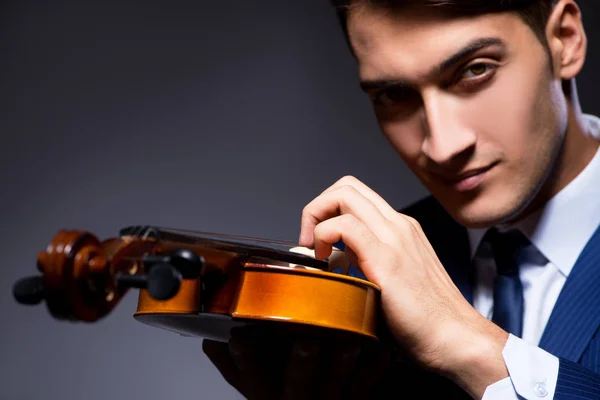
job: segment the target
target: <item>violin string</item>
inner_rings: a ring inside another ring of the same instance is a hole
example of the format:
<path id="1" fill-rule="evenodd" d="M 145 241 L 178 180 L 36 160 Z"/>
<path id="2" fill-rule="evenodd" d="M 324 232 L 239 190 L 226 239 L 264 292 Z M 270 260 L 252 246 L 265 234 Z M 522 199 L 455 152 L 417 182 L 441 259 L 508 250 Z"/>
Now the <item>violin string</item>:
<path id="1" fill-rule="evenodd" d="M 219 233 L 213 232 L 182 229 L 169 228 L 163 227 L 156 227 L 160 230 L 177 232 L 200 235 L 211 236 L 217 238 L 251 241 L 263 243 L 276 245 L 280 245 L 292 247 L 304 247 L 295 242 L 290 241 L 270 239 L 253 237 L 231 234 Z M 342 251 L 334 247 L 333 250 Z"/>
<path id="2" fill-rule="evenodd" d="M 289 241 L 268 239 L 262 238 L 238 235 L 195 230 L 154 226 L 151 228 L 160 231 L 187 234 L 188 236 L 192 234 L 201 240 L 203 236 L 214 238 L 221 238 L 240 241 L 251 241 L 275 245 L 281 245 L 290 247 L 289 252 L 298 253 L 298 251 L 294 251 L 294 249 L 299 250 L 302 255 L 312 258 L 316 257 L 312 254 L 313 250 Z M 142 240 L 146 239 L 151 235 L 152 231 L 151 229 L 143 229 L 140 227 L 141 230 L 136 233 L 141 235 Z M 126 257 L 123 259 L 134 262 L 141 261 L 144 257 Z M 339 253 L 344 251 L 332 246 L 332 253 Z M 299 249 L 305 249 L 309 250 L 309 254 L 301 250 Z"/>

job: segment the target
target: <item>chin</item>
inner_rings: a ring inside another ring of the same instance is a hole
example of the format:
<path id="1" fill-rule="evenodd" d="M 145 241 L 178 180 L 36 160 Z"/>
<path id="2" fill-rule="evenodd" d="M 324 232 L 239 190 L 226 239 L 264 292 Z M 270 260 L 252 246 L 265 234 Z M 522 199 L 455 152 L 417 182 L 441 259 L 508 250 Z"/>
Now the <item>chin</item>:
<path id="1" fill-rule="evenodd" d="M 460 199 L 456 201 L 447 202 L 441 201 L 442 205 L 446 208 L 447 212 L 460 224 L 468 228 L 485 228 L 510 221 L 522 210 L 526 202 L 522 201 L 513 194 L 508 198 L 490 193 L 484 196 L 482 195 L 474 195 L 467 199 Z"/>

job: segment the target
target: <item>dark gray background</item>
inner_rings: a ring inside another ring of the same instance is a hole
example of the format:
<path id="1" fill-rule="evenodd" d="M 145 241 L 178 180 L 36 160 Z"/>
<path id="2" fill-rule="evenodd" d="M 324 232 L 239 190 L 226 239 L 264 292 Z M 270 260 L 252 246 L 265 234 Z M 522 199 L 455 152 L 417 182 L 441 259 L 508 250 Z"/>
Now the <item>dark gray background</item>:
<path id="1" fill-rule="evenodd" d="M 340 177 L 351 173 L 368 184 L 398 208 L 426 194 L 378 132 L 367 98 L 358 90 L 355 67 L 327 0 L 277 1 L 145 1 L 97 2 L 72 0 L 47 2 L 15 1 L 1 5 L 0 32 L 1 231 L 0 308 L 2 315 L 0 349 L 0 399 L 46 399 L 239 399 L 201 352 L 201 341 L 142 325 L 131 318 L 138 300 L 134 291 L 106 319 L 92 325 L 57 322 L 50 317 L 44 306 L 33 308 L 16 305 L 11 293 L 13 281 L 35 271 L 36 253 L 44 248 L 59 228 L 87 229 L 102 238 L 115 235 L 123 225 L 148 224 L 289 240 L 297 240 L 301 207 Z M 581 2 L 592 52 L 579 82 L 582 103 L 587 112 L 599 112 L 595 99 L 600 61 L 597 47 L 598 2 Z"/>

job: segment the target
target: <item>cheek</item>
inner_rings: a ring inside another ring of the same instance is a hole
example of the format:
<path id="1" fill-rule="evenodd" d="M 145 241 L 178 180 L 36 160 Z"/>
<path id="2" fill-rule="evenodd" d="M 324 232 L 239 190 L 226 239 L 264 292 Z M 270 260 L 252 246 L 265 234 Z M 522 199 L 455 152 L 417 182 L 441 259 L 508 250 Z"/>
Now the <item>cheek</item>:
<path id="1" fill-rule="evenodd" d="M 538 92 L 534 88 L 535 84 L 521 74 L 516 74 L 508 70 L 497 73 L 495 82 L 487 89 L 467 100 L 465 107 L 462 109 L 463 119 L 469 119 L 473 127 L 478 134 L 486 134 L 486 138 L 481 138 L 484 144 L 497 145 L 502 148 L 506 146 L 514 148 L 523 148 L 524 133 L 532 128 L 531 124 L 535 119 L 537 104 L 535 96 Z"/>
<path id="2" fill-rule="evenodd" d="M 400 121 L 395 121 L 387 120 L 379 122 L 379 126 L 385 137 L 406 164 L 413 169 L 419 162 L 422 156 L 421 148 L 423 143 L 424 135 L 422 125 L 417 118 L 411 118 Z"/>
<path id="3" fill-rule="evenodd" d="M 467 127 L 477 133 L 477 149 L 476 154 L 483 158 L 496 156 L 508 159 L 515 168 L 524 169 L 535 154 L 548 142 L 547 137 L 556 127 L 556 110 L 550 89 L 547 73 L 541 66 L 529 65 L 520 66 L 515 65 L 506 67 L 496 75 L 493 84 L 476 95 L 469 98 L 461 99 L 460 120 L 465 121 Z"/>

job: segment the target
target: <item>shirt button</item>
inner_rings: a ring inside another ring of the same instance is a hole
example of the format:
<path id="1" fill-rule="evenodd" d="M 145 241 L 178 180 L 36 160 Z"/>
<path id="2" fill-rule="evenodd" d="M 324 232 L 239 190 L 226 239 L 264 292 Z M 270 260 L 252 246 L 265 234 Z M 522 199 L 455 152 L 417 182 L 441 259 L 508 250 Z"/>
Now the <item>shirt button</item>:
<path id="1" fill-rule="evenodd" d="M 538 382 L 534 384 L 534 388 L 533 389 L 535 394 L 539 397 L 545 397 L 548 393 L 545 383 L 539 382 Z"/>

